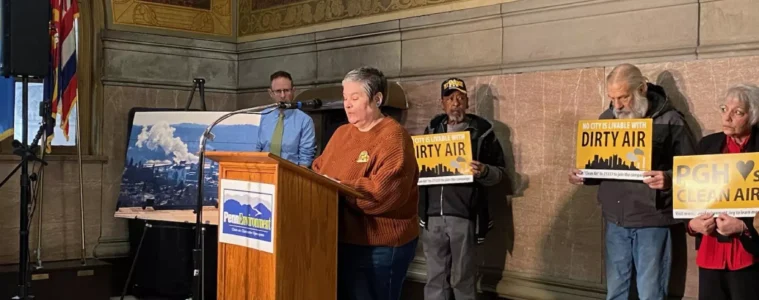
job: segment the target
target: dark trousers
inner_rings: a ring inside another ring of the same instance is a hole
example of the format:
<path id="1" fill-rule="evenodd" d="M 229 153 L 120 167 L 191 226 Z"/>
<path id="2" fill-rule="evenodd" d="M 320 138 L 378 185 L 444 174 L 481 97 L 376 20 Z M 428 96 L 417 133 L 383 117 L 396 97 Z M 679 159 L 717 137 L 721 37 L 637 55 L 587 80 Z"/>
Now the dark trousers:
<path id="1" fill-rule="evenodd" d="M 732 271 L 728 270 L 716 270 L 699 268 L 699 299 L 704 300 L 759 300 L 759 263 L 752 266 L 739 270 Z"/>
<path id="2" fill-rule="evenodd" d="M 447 300 L 451 299 L 462 300 L 474 300 L 476 296 L 476 280 L 477 268 L 475 262 L 475 225 L 473 221 L 463 218 L 448 216 L 429 217 L 426 230 L 422 230 L 423 249 L 426 257 L 427 275 L 427 281 L 424 289 L 425 299 L 430 300 Z"/>
<path id="3" fill-rule="evenodd" d="M 399 300 L 401 295 L 403 283 L 409 266 L 415 256 L 418 238 L 404 245 L 397 247 L 364 246 L 347 244 L 338 244 L 338 300 Z"/>

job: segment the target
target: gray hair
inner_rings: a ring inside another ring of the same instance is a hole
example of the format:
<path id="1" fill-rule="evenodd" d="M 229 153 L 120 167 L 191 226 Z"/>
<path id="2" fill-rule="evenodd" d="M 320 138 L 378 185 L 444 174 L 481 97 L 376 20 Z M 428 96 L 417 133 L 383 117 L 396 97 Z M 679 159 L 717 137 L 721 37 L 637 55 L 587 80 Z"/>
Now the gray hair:
<path id="1" fill-rule="evenodd" d="M 618 65 L 607 75 L 606 79 L 606 83 L 609 84 L 614 82 L 618 82 L 622 80 L 628 84 L 629 89 L 636 90 L 648 82 L 646 77 L 642 75 L 642 73 L 639 68 L 631 64 L 626 63 Z"/>
<path id="2" fill-rule="evenodd" d="M 386 89 L 387 91 L 387 80 L 382 71 L 372 67 L 364 66 L 352 70 L 346 74 L 343 80 L 343 83 L 348 82 L 352 82 L 361 83 L 370 101 L 380 92 L 382 105 L 387 99 Z"/>
<path id="3" fill-rule="evenodd" d="M 733 98 L 737 100 L 742 104 L 748 105 L 750 119 L 749 119 L 751 126 L 756 125 L 759 121 L 759 87 L 753 84 L 738 84 L 733 86 L 728 89 L 725 95 L 725 100 Z"/>
<path id="4" fill-rule="evenodd" d="M 629 91 L 630 91 L 633 97 L 632 109 L 628 112 L 613 110 L 615 117 L 622 119 L 631 118 L 640 118 L 644 117 L 648 109 L 649 104 L 645 93 L 640 92 L 640 87 L 646 84 L 648 80 L 642 73 L 639 68 L 634 65 L 626 63 L 615 66 L 606 78 L 606 84 L 622 82 L 627 83 Z"/>

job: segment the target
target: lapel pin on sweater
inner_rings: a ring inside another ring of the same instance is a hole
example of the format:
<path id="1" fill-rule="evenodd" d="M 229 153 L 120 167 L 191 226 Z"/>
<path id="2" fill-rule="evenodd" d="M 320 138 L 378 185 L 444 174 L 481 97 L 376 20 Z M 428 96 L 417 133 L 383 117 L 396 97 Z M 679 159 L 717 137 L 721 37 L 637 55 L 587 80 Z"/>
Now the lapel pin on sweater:
<path id="1" fill-rule="evenodd" d="M 369 161 L 369 156 L 367 151 L 362 151 L 359 155 L 358 159 L 355 161 L 358 163 L 365 163 Z"/>

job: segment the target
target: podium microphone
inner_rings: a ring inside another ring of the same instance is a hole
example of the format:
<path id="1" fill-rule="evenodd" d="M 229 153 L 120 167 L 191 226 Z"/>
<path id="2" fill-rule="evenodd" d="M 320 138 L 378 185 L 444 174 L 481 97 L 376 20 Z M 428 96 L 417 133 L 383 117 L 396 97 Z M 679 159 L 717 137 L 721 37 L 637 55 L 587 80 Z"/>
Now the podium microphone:
<path id="1" fill-rule="evenodd" d="M 289 109 L 312 108 L 318 108 L 322 106 L 322 101 L 319 99 L 314 99 L 312 100 L 292 102 L 279 102 L 278 104 L 278 108 L 283 109 Z"/>

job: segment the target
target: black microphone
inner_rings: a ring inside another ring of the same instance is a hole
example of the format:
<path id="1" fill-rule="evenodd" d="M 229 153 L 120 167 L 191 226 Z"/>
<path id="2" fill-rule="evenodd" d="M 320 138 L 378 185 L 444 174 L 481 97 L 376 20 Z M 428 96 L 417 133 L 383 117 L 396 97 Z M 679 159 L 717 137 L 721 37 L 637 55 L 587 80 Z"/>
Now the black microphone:
<path id="1" fill-rule="evenodd" d="M 283 109 L 298 109 L 306 107 L 309 108 L 318 108 L 322 106 L 322 101 L 319 99 L 315 99 L 311 100 L 304 101 L 290 102 L 279 102 L 278 104 L 278 108 Z"/>

